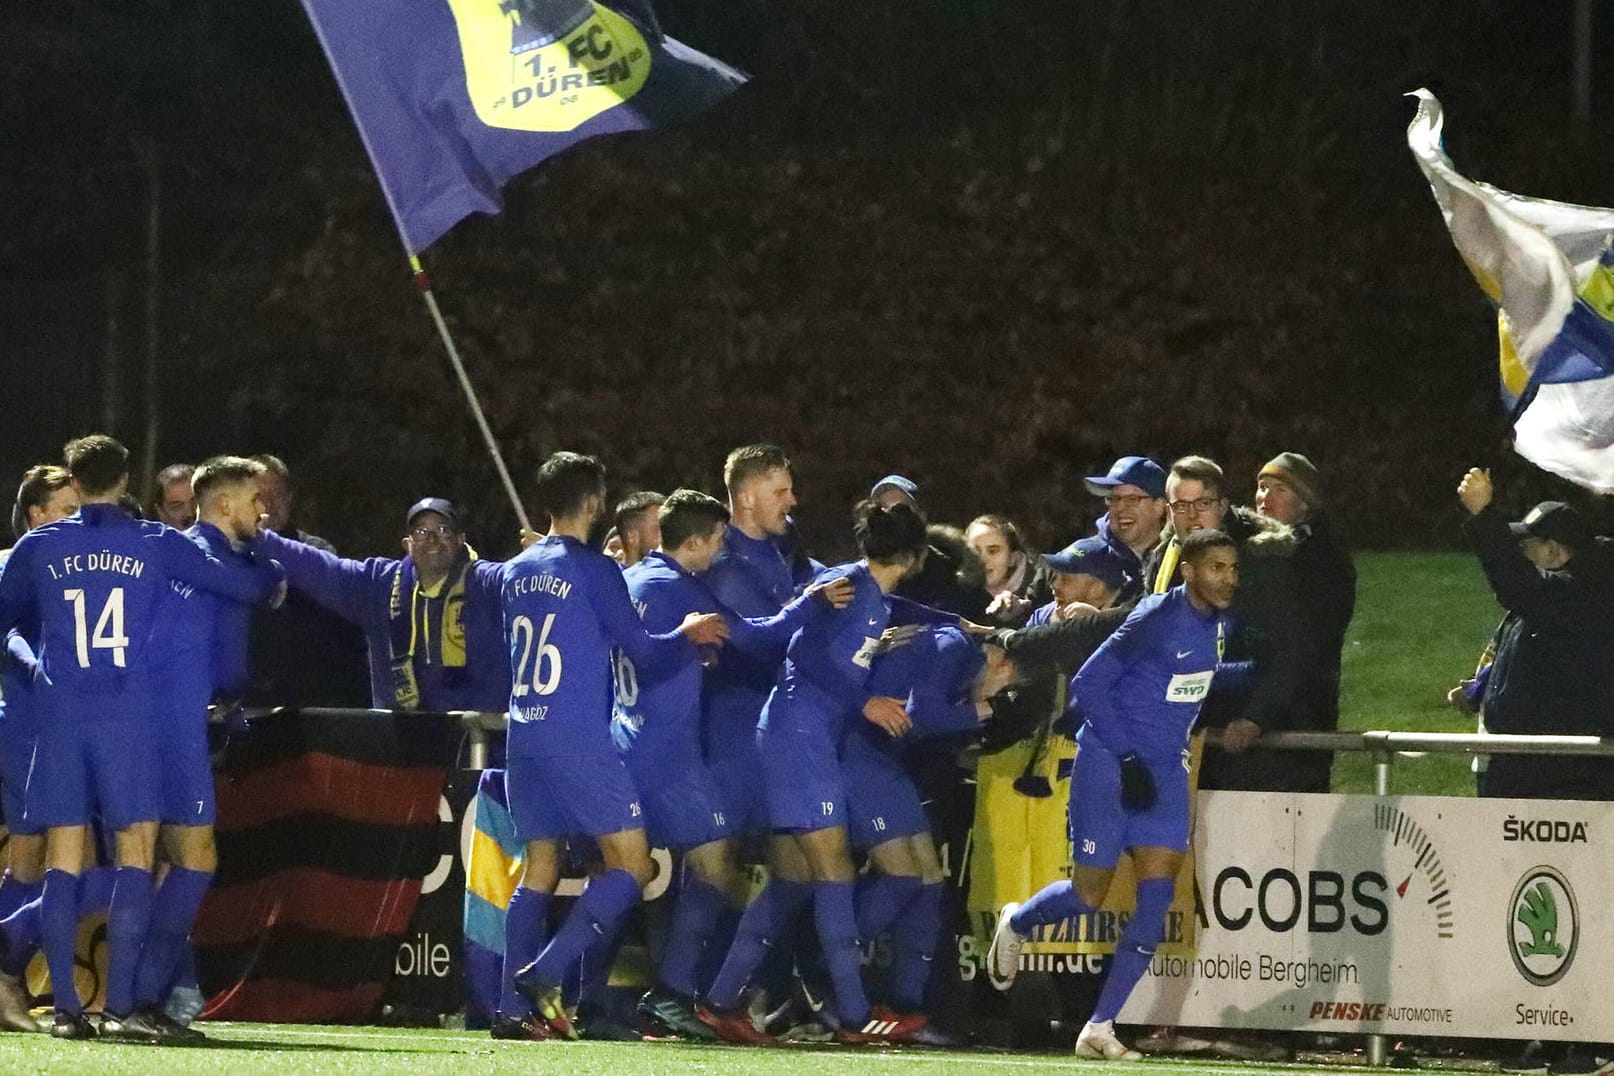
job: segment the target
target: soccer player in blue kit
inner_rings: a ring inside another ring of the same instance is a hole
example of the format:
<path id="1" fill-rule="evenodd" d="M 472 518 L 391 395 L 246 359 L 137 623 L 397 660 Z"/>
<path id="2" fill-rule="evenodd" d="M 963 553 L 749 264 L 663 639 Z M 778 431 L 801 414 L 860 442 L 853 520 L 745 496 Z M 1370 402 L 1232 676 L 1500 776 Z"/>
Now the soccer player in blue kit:
<path id="1" fill-rule="evenodd" d="M 154 895 L 149 927 L 136 972 L 134 1014 L 124 1021 L 119 1037 L 136 1041 L 151 1039 L 174 1044 L 196 1044 L 203 1034 L 171 1019 L 162 1009 L 186 951 L 187 938 L 218 864 L 213 830 L 215 801 L 207 734 L 207 709 L 215 694 L 238 697 L 250 675 L 248 651 L 251 607 L 174 581 L 165 595 L 158 633 L 152 646 L 163 645 L 167 653 L 154 685 L 158 701 L 158 750 L 162 789 L 159 839 L 171 864 Z M 265 465 L 242 457 L 223 456 L 203 461 L 190 478 L 200 519 L 185 535 L 221 562 L 252 565 L 244 546 L 259 535 L 264 508 L 257 486 Z"/>
<path id="2" fill-rule="evenodd" d="M 561 982 L 595 939 L 612 938 L 653 873 L 639 799 L 611 737 L 613 645 L 632 662 L 641 683 L 655 682 L 696 657 L 696 647 L 721 643 L 728 630 L 721 615 L 692 613 L 664 635 L 651 635 L 639 619 L 618 566 L 586 542 L 605 509 L 605 468 L 595 457 L 557 451 L 539 468 L 536 489 L 539 505 L 550 516 L 550 532 L 505 566 L 502 601 L 511 664 L 506 789 L 516 833 L 525 843 L 525 872 L 508 908 L 506 920 L 506 995 L 500 999 L 500 1018 L 524 1023 L 517 991 L 531 1001 L 537 1020 L 530 1024 L 529 1037 L 578 1034 L 561 1002 Z M 592 880 L 555 936 L 544 945 L 548 903 L 559 881 L 561 840 L 581 835 L 595 838 L 605 869 Z"/>
<path id="3" fill-rule="evenodd" d="M 867 686 L 871 665 L 891 613 L 885 596 L 922 563 L 927 544 L 924 518 L 908 504 L 884 506 L 865 500 L 854 512 L 854 533 L 865 560 L 832 569 L 824 578 L 850 578 L 855 589 L 851 605 L 802 628 L 790 642 L 784 667 L 757 724 L 756 741 L 766 788 L 768 823 L 775 836 L 770 848 L 771 881 L 743 914 L 731 951 L 697 1015 L 730 1041 L 762 1043 L 773 1040 L 754 1026 L 742 1004 L 749 981 L 775 939 L 810 900 L 819 941 L 834 989 L 842 1042 L 903 1039 L 923 1025 L 922 1018 L 872 1011 L 863 987 L 853 893 L 854 871 L 847 840 L 845 787 L 838 756 L 846 720 L 866 719 L 895 736 L 912 725 L 900 699 L 871 695 Z"/>
<path id="4" fill-rule="evenodd" d="M 792 558 L 786 544 L 791 535 L 790 510 L 797 504 L 790 462 L 780 447 L 757 443 L 734 449 L 725 460 L 724 479 L 732 518 L 704 580 L 713 593 L 728 608 L 743 617 L 767 617 L 776 614 L 811 582 L 818 566 L 805 558 Z M 761 768 L 755 744 L 756 721 L 778 675 L 788 638 L 763 653 L 725 653 L 705 676 L 704 733 L 709 765 L 724 801 L 726 818 L 736 835 L 768 829 Z"/>
<path id="5" fill-rule="evenodd" d="M 739 899 L 733 836 L 720 794 L 704 759 L 701 738 L 701 665 L 693 659 L 659 682 L 641 682 L 632 661 L 618 653 L 614 667 L 616 688 L 613 733 L 640 796 L 651 845 L 683 853 L 683 875 L 668 937 L 657 972 L 657 987 L 642 1000 L 640 1009 L 681 1034 L 711 1035 L 694 1016 L 694 999 L 707 984 L 698 980 L 698 964 L 722 917 Z M 676 628 L 690 613 L 723 613 L 731 633 L 721 661 L 735 654 L 777 653 L 795 631 L 814 616 L 851 600 L 853 585 L 847 580 L 811 585 L 773 617 L 744 620 L 725 608 L 699 578 L 723 544 L 730 513 L 721 502 L 696 490 L 681 489 L 659 506 L 660 546 L 624 572 L 629 592 L 648 631 L 659 634 Z"/>
<path id="6" fill-rule="evenodd" d="M 37 1031 L 21 981 L 24 968 L 38 948 L 38 899 L 43 886 L 45 836 L 43 829 L 24 818 L 24 795 L 35 742 L 35 720 L 28 702 L 36 664 L 37 624 L 6 633 L 4 654 L 0 654 L 0 797 L 8 835 L 6 872 L 0 883 L 0 917 L 4 917 L 7 946 L 0 972 L 0 1025 L 10 1030 Z M 79 509 L 79 499 L 65 468 L 42 463 L 27 470 L 21 483 L 11 518 L 17 538 L 31 530 L 70 516 Z M 9 557 L 9 548 L 0 557 Z"/>
<path id="7" fill-rule="evenodd" d="M 1078 751 L 1071 776 L 1069 818 L 1073 857 L 1072 878 L 1047 886 L 1022 904 L 1011 903 L 1002 908 L 987 959 L 989 977 L 999 989 L 1007 989 L 1017 973 L 1021 947 L 1034 928 L 1093 912 L 1105 899 L 1120 852 L 1130 853 L 1137 880 L 1135 912 L 1124 927 L 1093 1014 L 1075 1042 L 1077 1057 L 1132 1061 L 1142 1057 L 1117 1039 L 1112 1025 L 1164 937 L 1175 878 L 1189 842 L 1188 739 L 1217 670 L 1227 630 L 1226 612 L 1238 583 L 1237 548 L 1221 531 L 1197 530 L 1182 539 L 1180 564 L 1183 582 L 1166 593 L 1145 598 L 1081 668 L 1072 682 L 1073 703 L 1085 720 L 1077 735 Z"/>
<path id="8" fill-rule="evenodd" d="M 978 646 L 961 627 L 939 625 L 921 630 L 884 650 L 874 661 L 868 689 L 876 695 L 902 699 L 913 724 L 909 733 L 895 738 L 866 720 L 847 728 L 840 755 L 847 788 L 849 837 L 854 848 L 867 853 L 870 869 L 857 885 L 856 913 L 859 936 L 866 944 L 890 928 L 893 951 L 889 1003 L 897 1014 L 921 1012 L 941 926 L 943 872 L 921 796 L 903 761 L 911 751 L 920 749 L 925 741 L 971 732 L 991 716 L 990 698 L 1011 682 L 1015 665 L 997 645 Z"/>
<path id="9" fill-rule="evenodd" d="M 41 642 L 32 696 L 37 722 L 37 746 L 25 796 L 25 814 L 46 829 L 46 870 L 41 903 L 41 940 L 55 988 L 56 1013 L 52 1033 L 63 1038 L 93 1037 L 73 984 L 79 872 L 83 866 L 87 826 L 97 808 L 115 838 L 118 869 L 108 924 L 109 961 L 103 1030 L 115 1032 L 132 1011 L 136 965 L 150 915 L 154 850 L 160 806 L 150 642 L 160 602 L 172 579 L 242 601 L 255 602 L 269 596 L 282 578 L 272 561 L 248 569 L 220 563 L 171 527 L 131 519 L 118 504 L 128 482 L 127 449 L 105 434 L 70 441 L 63 454 L 83 507 L 74 516 L 36 529 L 21 539 L 0 574 L 0 631 L 37 617 Z"/>

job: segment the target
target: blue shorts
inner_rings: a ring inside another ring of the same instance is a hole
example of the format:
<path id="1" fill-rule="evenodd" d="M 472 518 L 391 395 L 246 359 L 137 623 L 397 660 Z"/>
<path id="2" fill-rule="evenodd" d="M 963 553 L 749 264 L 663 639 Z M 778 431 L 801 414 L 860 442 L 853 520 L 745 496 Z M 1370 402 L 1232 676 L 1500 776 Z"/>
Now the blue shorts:
<path id="1" fill-rule="evenodd" d="M 647 836 L 652 846 L 683 851 L 734 835 L 728 824 L 724 802 L 710 774 L 700 761 L 673 766 L 658 766 L 656 759 L 647 759 L 636 765 L 630 756 L 629 771 L 639 792 Z"/>
<path id="2" fill-rule="evenodd" d="M 919 791 L 898 760 L 863 749 L 851 749 L 842 754 L 842 767 L 848 799 L 847 816 L 850 841 L 855 848 L 866 850 L 894 839 L 910 837 L 929 832 L 930 826 Z"/>
<path id="3" fill-rule="evenodd" d="M 517 836 L 526 841 L 609 834 L 644 826 L 640 803 L 627 769 L 613 748 L 608 746 L 602 750 L 555 755 L 509 754 L 506 771 L 506 794 Z"/>
<path id="4" fill-rule="evenodd" d="M 823 735 L 783 728 L 758 730 L 757 741 L 766 798 L 768 827 L 773 830 L 801 832 L 847 826 L 845 782 L 834 745 Z"/>
<path id="5" fill-rule="evenodd" d="M 158 763 L 162 787 L 161 822 L 168 825 L 187 826 L 212 826 L 215 821 L 215 802 L 214 781 L 205 725 L 199 728 L 171 729 L 161 732 L 158 747 Z"/>
<path id="6" fill-rule="evenodd" d="M 0 719 L 0 807 L 9 833 L 26 836 L 41 834 L 43 829 L 29 822 L 26 817 L 25 793 L 29 770 L 32 763 L 35 743 L 34 727 L 19 705 L 13 713 L 9 702 L 6 713 Z"/>
<path id="7" fill-rule="evenodd" d="M 118 832 L 136 823 L 157 821 L 162 813 L 156 726 L 148 719 L 58 722 L 38 735 L 26 796 L 26 822 L 38 830 L 90 824 L 98 809 L 107 828 Z"/>
<path id="8" fill-rule="evenodd" d="M 215 822 L 215 795 L 207 733 L 207 705 L 211 690 L 211 668 L 204 661 L 172 671 L 164 690 L 165 700 L 159 717 L 158 762 L 162 785 L 162 824 L 181 826 L 210 826 Z"/>
<path id="9" fill-rule="evenodd" d="M 736 835 L 764 831 L 769 828 L 767 803 L 762 774 L 762 764 L 756 750 L 755 729 L 738 741 L 708 748 L 708 771 L 731 833 Z"/>
<path id="10" fill-rule="evenodd" d="M 1189 752 L 1185 749 L 1179 758 L 1143 758 L 1156 784 L 1156 802 L 1147 811 L 1126 811 L 1120 801 L 1120 769 L 1118 757 L 1095 743 L 1078 741 L 1071 777 L 1068 821 L 1074 861 L 1077 865 L 1113 869 L 1122 850 L 1139 847 L 1157 847 L 1185 851 L 1189 844 Z"/>

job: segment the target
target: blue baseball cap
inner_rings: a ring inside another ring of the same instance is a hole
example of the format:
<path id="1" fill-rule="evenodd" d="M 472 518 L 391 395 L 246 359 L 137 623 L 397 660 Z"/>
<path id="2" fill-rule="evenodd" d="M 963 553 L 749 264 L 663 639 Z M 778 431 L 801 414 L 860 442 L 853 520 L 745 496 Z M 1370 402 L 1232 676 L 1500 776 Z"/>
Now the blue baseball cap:
<path id="1" fill-rule="evenodd" d="M 1122 485 L 1134 485 L 1155 499 L 1165 497 L 1166 471 L 1149 458 L 1140 456 L 1125 456 L 1115 461 L 1105 476 L 1087 476 L 1083 481 L 1089 492 L 1097 496 L 1106 496 L 1115 488 Z"/>
<path id="2" fill-rule="evenodd" d="M 1064 574 L 1088 575 L 1117 590 L 1125 586 L 1129 575 L 1126 564 L 1110 545 L 1099 537 L 1091 536 L 1076 541 L 1057 553 L 1043 555 L 1042 559 L 1052 570 Z"/>
<path id="3" fill-rule="evenodd" d="M 911 499 L 917 500 L 919 488 L 917 484 L 910 479 L 900 474 L 891 474 L 882 478 L 871 487 L 869 495 L 871 499 L 876 497 L 883 488 L 890 487 L 901 491 Z"/>

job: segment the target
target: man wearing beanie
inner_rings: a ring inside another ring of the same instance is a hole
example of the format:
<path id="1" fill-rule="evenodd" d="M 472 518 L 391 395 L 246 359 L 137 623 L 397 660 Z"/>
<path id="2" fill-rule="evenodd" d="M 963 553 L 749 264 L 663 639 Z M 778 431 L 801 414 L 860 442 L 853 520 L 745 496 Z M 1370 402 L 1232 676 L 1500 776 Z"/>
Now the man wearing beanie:
<path id="1" fill-rule="evenodd" d="M 1306 677 L 1297 689 L 1296 706 L 1303 720 L 1294 727 L 1315 731 L 1335 731 L 1338 725 L 1341 658 L 1345 634 L 1355 609 L 1356 573 L 1350 555 L 1339 543 L 1323 507 L 1322 482 L 1315 465 L 1303 454 L 1285 451 L 1266 463 L 1258 473 L 1255 503 L 1259 514 L 1292 527 L 1296 540 L 1293 565 L 1299 604 L 1312 629 L 1306 633 L 1315 648 Z M 1285 754 L 1302 770 L 1313 791 L 1328 791 L 1331 753 Z"/>

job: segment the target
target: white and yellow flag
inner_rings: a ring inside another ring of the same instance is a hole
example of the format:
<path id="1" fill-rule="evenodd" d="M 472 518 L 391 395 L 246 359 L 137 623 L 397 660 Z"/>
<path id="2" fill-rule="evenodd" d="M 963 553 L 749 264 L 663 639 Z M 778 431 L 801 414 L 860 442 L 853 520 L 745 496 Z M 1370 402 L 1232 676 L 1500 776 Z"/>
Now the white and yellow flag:
<path id="1" fill-rule="evenodd" d="M 1458 174 L 1442 146 L 1443 112 L 1439 101 L 1425 88 L 1413 92 L 1420 103 L 1406 138 L 1440 206 L 1455 246 L 1482 289 L 1499 307 L 1501 392 L 1514 417 L 1514 449 L 1537 466 L 1602 493 L 1614 493 L 1614 260 L 1614 210 L 1519 196 Z"/>

